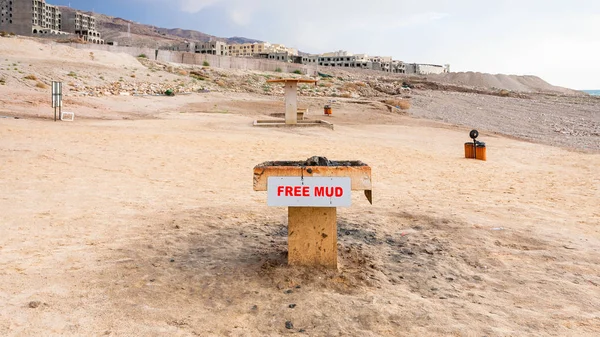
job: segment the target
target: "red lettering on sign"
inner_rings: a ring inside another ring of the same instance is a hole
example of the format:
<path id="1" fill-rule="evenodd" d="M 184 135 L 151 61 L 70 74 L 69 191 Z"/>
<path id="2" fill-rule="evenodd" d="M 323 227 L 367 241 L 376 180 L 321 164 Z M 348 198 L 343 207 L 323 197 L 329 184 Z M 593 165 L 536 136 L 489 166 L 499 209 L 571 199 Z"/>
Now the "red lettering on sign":
<path id="1" fill-rule="evenodd" d="M 317 197 L 323 197 L 324 195 L 324 187 L 315 187 L 314 192 L 314 196 Z"/>
<path id="2" fill-rule="evenodd" d="M 342 187 L 315 187 L 314 190 L 314 196 L 317 197 L 330 197 L 328 198 L 334 197 L 334 196 L 338 198 L 343 196 L 344 195 L 344 191 Z"/>
<path id="3" fill-rule="evenodd" d="M 294 189 L 294 196 L 296 197 L 300 197 L 301 195 L 301 186 L 295 186 Z"/>
<path id="4" fill-rule="evenodd" d="M 277 196 L 281 196 L 281 194 L 282 194 L 284 190 L 284 186 L 278 186 L 277 191 Z"/>
<path id="5" fill-rule="evenodd" d="M 286 197 L 291 196 L 293 196 L 293 188 L 290 186 L 286 186 L 285 189 L 285 195 Z"/>
<path id="6" fill-rule="evenodd" d="M 325 190 L 325 195 L 328 197 L 333 197 L 334 193 L 334 187 L 326 187 Z"/>
<path id="7" fill-rule="evenodd" d="M 303 186 L 302 189 L 302 196 L 305 197 L 309 197 L 310 195 L 309 187 L 307 186 Z"/>

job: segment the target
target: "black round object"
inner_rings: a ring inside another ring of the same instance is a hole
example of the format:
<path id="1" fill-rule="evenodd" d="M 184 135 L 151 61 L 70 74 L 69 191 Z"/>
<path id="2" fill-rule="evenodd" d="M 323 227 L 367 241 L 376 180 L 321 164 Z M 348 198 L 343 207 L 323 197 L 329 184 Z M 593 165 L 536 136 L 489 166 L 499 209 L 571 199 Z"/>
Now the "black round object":
<path id="1" fill-rule="evenodd" d="M 470 138 L 475 139 L 479 136 L 479 132 L 477 130 L 473 130 L 471 131 L 470 132 Z"/>

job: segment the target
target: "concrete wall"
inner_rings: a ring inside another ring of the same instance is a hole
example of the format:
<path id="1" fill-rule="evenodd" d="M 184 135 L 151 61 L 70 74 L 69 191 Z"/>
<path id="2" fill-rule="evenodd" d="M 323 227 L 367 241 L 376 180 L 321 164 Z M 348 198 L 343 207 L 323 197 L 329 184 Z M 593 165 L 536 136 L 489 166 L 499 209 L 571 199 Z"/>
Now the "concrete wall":
<path id="1" fill-rule="evenodd" d="M 449 72 L 449 65 L 440 66 L 442 65 L 423 64 L 410 63 L 406 65 L 406 73 L 409 74 L 425 75 L 434 74 L 440 74 L 444 73 Z"/>
<path id="2" fill-rule="evenodd" d="M 441 74 L 445 72 L 447 72 L 446 71 L 445 67 L 437 65 L 433 65 L 423 64 L 422 65 L 418 65 L 418 74 L 424 75 L 433 74 Z"/>

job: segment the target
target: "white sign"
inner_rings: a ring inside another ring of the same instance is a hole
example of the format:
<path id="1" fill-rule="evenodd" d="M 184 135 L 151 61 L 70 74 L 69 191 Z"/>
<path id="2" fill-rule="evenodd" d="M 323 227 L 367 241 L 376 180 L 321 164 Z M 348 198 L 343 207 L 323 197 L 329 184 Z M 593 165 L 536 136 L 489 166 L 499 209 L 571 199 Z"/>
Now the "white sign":
<path id="1" fill-rule="evenodd" d="M 267 189 L 269 206 L 319 207 L 347 207 L 351 206 L 351 177 L 269 177 Z"/>

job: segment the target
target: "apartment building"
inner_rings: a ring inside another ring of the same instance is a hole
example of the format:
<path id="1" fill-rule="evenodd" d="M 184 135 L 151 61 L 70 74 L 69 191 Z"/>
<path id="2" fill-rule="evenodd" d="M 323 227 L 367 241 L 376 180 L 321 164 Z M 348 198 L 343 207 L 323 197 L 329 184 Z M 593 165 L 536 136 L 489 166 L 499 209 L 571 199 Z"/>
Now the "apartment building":
<path id="1" fill-rule="evenodd" d="M 357 54 L 355 55 L 342 50 L 334 52 L 326 53 L 318 56 L 318 62 L 319 66 L 342 67 L 356 68 L 369 69 L 371 68 L 372 62 L 368 58 L 367 54 Z"/>
<path id="2" fill-rule="evenodd" d="M 327 67 L 355 68 L 373 70 L 392 73 L 405 74 L 421 74 L 419 75 L 436 74 L 450 72 L 450 65 L 416 64 L 406 64 L 400 60 L 395 60 L 390 56 L 369 56 L 365 54 L 353 54 L 342 50 L 326 53 L 319 55 L 310 55 L 301 57 L 299 62 L 305 65 L 315 65 Z"/>
<path id="3" fill-rule="evenodd" d="M 58 6 L 49 5 L 43 0 L 0 0 L 0 31 L 10 32 L 21 35 L 43 35 L 64 34 L 62 31 L 62 14 Z"/>
<path id="4" fill-rule="evenodd" d="M 271 44 L 266 50 L 270 53 L 287 53 L 291 56 L 298 56 L 298 50 L 294 48 L 286 47 L 285 45 L 279 44 Z"/>
<path id="5" fill-rule="evenodd" d="M 104 44 L 101 34 L 96 29 L 96 19 L 92 16 L 72 10 L 68 10 L 63 13 L 58 6 L 48 4 L 43 0 L 0 0 L 0 31 L 11 32 L 19 35 L 36 36 L 66 35 L 70 33 L 76 34 L 88 42 L 100 44 Z"/>
<path id="6" fill-rule="evenodd" d="M 261 42 L 259 43 L 255 43 L 233 44 L 228 45 L 228 50 L 229 56 L 238 57 L 253 57 L 259 54 L 278 54 L 287 53 L 291 56 L 298 56 L 298 50 L 294 48 L 288 48 L 281 44 L 273 44 L 266 42 Z"/>
<path id="7" fill-rule="evenodd" d="M 229 46 L 225 42 L 217 41 L 212 41 L 206 42 L 196 44 L 195 53 L 207 54 L 223 56 L 229 56 Z"/>
<path id="8" fill-rule="evenodd" d="M 98 44 L 104 44 L 104 41 L 101 36 L 101 33 L 96 30 L 96 20 L 94 16 L 86 14 L 81 12 L 75 11 L 66 11 L 63 16 L 63 30 L 67 32 L 75 34 L 87 42 Z"/>
<path id="9" fill-rule="evenodd" d="M 317 65 L 319 61 L 319 55 L 305 55 L 307 56 L 302 56 L 301 61 L 302 64 L 307 65 Z"/>
<path id="10" fill-rule="evenodd" d="M 269 52 L 268 48 L 270 48 L 271 44 L 267 42 L 263 42 L 261 43 L 253 43 L 235 44 L 231 44 L 227 46 L 229 55 L 235 57 L 253 57 L 254 55 L 267 53 Z"/>
<path id="11" fill-rule="evenodd" d="M 290 63 L 294 63 L 295 59 L 297 56 L 292 55 L 288 52 L 284 52 L 280 52 L 274 53 L 275 52 L 267 53 L 263 53 L 255 55 L 255 57 L 267 59 L 275 61 Z"/>

